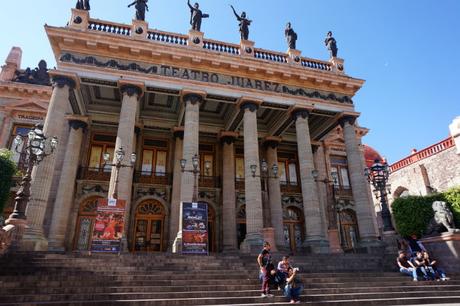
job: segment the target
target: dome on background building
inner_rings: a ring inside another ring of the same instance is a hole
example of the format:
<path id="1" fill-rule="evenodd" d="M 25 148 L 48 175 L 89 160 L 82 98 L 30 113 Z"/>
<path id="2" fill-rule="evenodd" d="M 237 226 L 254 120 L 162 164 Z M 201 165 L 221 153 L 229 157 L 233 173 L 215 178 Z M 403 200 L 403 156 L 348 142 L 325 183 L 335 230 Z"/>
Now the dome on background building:
<path id="1" fill-rule="evenodd" d="M 363 145 L 364 147 L 364 154 L 366 165 L 367 167 L 371 167 L 376 159 L 380 159 L 382 162 L 384 159 L 376 150 L 371 147 L 367 145 Z"/>

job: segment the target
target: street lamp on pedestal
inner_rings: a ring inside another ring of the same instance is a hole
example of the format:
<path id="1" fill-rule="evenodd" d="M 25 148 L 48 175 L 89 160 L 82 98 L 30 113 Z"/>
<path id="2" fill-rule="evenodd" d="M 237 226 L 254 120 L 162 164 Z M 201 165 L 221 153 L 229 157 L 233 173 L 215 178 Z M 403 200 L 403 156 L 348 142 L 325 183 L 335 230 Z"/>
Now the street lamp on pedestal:
<path id="1" fill-rule="evenodd" d="M 122 163 L 125 157 L 125 151 L 120 147 L 115 153 L 115 163 L 110 163 L 108 162 L 112 159 L 109 153 L 104 153 L 103 156 L 104 162 L 104 166 L 102 167 L 108 166 L 115 167 L 115 184 L 113 194 L 111 195 L 113 199 L 118 199 L 118 190 L 119 176 L 119 172 L 121 168 L 133 168 L 136 162 L 137 158 L 136 153 L 131 153 L 130 158 L 130 163 L 129 165 L 123 164 Z"/>
<path id="2" fill-rule="evenodd" d="M 37 165 L 49 155 L 53 154 L 58 145 L 58 141 L 57 137 L 47 138 L 44 134 L 42 125 L 37 125 L 30 130 L 27 136 L 21 135 L 17 135 L 14 140 L 14 150 L 18 153 L 24 156 L 25 163 L 27 168 L 25 173 L 22 178 L 19 190 L 16 194 L 15 201 L 14 210 L 7 221 L 6 224 L 13 224 L 15 220 L 26 220 L 25 212 L 30 198 L 31 178 L 32 171 L 35 165 Z M 25 143 L 25 148 L 22 147 Z"/>
<path id="3" fill-rule="evenodd" d="M 388 193 L 391 193 L 391 186 L 388 182 L 389 174 L 389 165 L 385 162 L 381 163 L 380 159 L 376 159 L 371 167 L 365 169 L 365 174 L 367 177 L 369 182 L 373 185 L 374 189 L 373 191 L 376 199 L 380 199 L 381 209 L 381 214 L 383 222 L 383 231 L 386 232 L 395 231 L 393 226 L 387 198 Z"/>

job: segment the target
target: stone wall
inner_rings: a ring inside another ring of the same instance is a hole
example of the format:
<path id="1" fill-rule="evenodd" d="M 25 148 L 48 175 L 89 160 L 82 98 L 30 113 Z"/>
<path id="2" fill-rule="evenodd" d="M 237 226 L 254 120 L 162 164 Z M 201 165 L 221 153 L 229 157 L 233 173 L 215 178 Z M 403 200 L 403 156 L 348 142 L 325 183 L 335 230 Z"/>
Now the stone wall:
<path id="1" fill-rule="evenodd" d="M 404 194 L 415 195 L 426 195 L 435 191 L 441 192 L 456 186 L 460 186 L 460 155 L 456 153 L 456 148 L 455 146 L 427 158 L 416 162 L 408 166 L 393 172 L 390 176 L 389 181 L 392 187 L 392 193 L 390 199 L 390 204 L 396 198 Z"/>

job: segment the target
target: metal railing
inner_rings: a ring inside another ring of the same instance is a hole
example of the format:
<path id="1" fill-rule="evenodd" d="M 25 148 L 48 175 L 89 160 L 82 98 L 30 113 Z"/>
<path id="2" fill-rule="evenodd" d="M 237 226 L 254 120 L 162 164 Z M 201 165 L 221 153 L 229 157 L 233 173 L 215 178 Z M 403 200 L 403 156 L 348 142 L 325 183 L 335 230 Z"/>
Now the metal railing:
<path id="1" fill-rule="evenodd" d="M 105 181 L 110 181 L 111 173 L 111 168 L 104 168 L 84 167 L 80 167 L 77 175 L 78 179 L 83 180 Z"/>
<path id="2" fill-rule="evenodd" d="M 406 167 L 419 161 L 425 159 L 455 146 L 453 138 L 449 136 L 449 138 L 413 154 L 395 163 L 390 166 L 391 172 L 394 172 Z"/>
<path id="3" fill-rule="evenodd" d="M 172 181 L 172 176 L 170 173 L 162 172 L 140 171 L 136 171 L 134 177 L 134 181 L 137 183 L 149 184 L 162 185 L 170 185 Z"/>

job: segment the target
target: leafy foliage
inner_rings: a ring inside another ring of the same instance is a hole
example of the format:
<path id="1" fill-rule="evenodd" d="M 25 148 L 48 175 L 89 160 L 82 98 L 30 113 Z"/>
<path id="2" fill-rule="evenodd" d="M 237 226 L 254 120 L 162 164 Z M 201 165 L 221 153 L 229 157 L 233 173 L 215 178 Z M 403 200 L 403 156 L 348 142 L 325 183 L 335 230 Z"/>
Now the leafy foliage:
<path id="1" fill-rule="evenodd" d="M 423 235 L 430 221 L 434 215 L 432 208 L 432 203 L 435 201 L 446 201 L 449 205 L 454 215 L 456 227 L 460 227 L 460 187 L 456 187 L 445 192 L 427 196 L 412 196 L 401 198 L 397 198 L 392 205 L 392 209 L 396 228 L 401 236 L 406 237 L 415 234 L 419 237 Z"/>
<path id="2" fill-rule="evenodd" d="M 12 176 L 17 172 L 16 166 L 12 159 L 12 152 L 3 148 L 0 152 L 0 213 L 2 213 L 5 205 L 7 202 L 10 194 L 10 190 L 12 183 Z"/>

